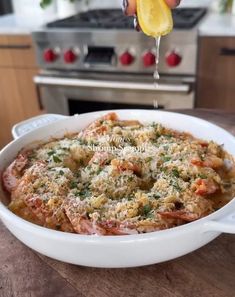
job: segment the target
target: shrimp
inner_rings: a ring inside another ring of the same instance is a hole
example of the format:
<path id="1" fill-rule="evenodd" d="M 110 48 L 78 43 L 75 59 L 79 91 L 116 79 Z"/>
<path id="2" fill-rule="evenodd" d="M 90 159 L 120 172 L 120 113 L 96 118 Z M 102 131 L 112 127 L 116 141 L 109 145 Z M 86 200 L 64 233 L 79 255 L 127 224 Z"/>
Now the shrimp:
<path id="1" fill-rule="evenodd" d="M 120 171 L 125 171 L 129 170 L 132 171 L 138 175 L 142 174 L 141 173 L 141 168 L 140 166 L 129 161 L 114 159 L 111 161 L 111 165 L 119 171 L 122 172 Z"/>
<path id="2" fill-rule="evenodd" d="M 135 234 L 138 232 L 125 226 L 120 226 L 120 222 L 112 220 L 99 222 L 96 220 L 88 218 L 86 208 L 83 202 L 78 202 L 76 199 L 68 197 L 64 202 L 63 205 L 64 210 L 76 233 L 80 234 L 91 235 L 120 235 Z"/>
<path id="3" fill-rule="evenodd" d="M 120 221 L 114 220 L 109 220 L 105 221 L 101 221 L 103 222 L 99 223 L 99 227 L 103 227 L 101 228 L 105 231 L 105 235 L 125 235 L 138 234 L 137 230 L 133 228 L 135 227 L 133 226 L 127 226 L 127 224 L 119 222 Z"/>
<path id="4" fill-rule="evenodd" d="M 196 220 L 200 218 L 200 216 L 198 214 L 189 212 L 185 210 L 176 210 L 178 211 L 174 211 L 158 212 L 158 213 L 161 217 L 169 219 L 178 219 L 182 220 L 186 222 L 191 222 Z"/>
<path id="5" fill-rule="evenodd" d="M 118 119 L 118 117 L 116 113 L 109 113 L 104 116 L 96 120 L 92 123 L 84 130 L 79 133 L 79 137 L 85 137 L 88 135 L 99 135 L 103 134 L 107 131 L 107 127 L 103 126 L 103 122 L 106 121 L 117 121 Z"/>
<path id="6" fill-rule="evenodd" d="M 63 206 L 63 208 L 67 217 L 72 225 L 75 232 L 79 234 L 90 235 L 95 235 L 93 234 L 101 235 L 105 235 L 105 232 L 100 228 L 91 222 L 87 217 L 85 212 L 82 207 L 82 205 L 77 204 L 77 201 L 73 199 L 69 198 L 68 198 L 64 201 Z"/>
<path id="7" fill-rule="evenodd" d="M 222 159 L 215 156 L 209 156 L 204 160 L 199 159 L 201 158 L 193 158 L 191 161 L 192 164 L 199 167 L 208 167 L 213 169 L 217 169 L 222 167 L 224 164 L 223 160 Z"/>
<path id="8" fill-rule="evenodd" d="M 30 196 L 25 197 L 24 201 L 27 206 L 40 222 L 40 225 L 53 229 L 60 230 L 66 232 L 74 232 L 72 225 L 65 214 L 63 208 L 61 207 L 63 199 L 59 197 L 51 199 L 48 201 L 44 201 L 40 196 L 34 195 Z"/>
<path id="9" fill-rule="evenodd" d="M 91 159 L 90 158 L 89 165 L 96 164 L 100 165 L 98 166 L 103 166 L 112 159 L 112 155 L 110 153 L 106 152 L 95 152 L 95 153 Z"/>
<path id="10" fill-rule="evenodd" d="M 198 179 L 192 187 L 195 188 L 195 194 L 197 195 L 204 196 L 208 195 L 213 194 L 217 191 L 219 190 L 219 185 L 214 181 L 210 179 Z"/>
<path id="11" fill-rule="evenodd" d="M 28 162 L 28 158 L 27 158 L 26 154 L 19 154 L 15 160 L 11 163 L 3 173 L 2 178 L 4 187 L 7 191 L 11 193 L 17 186 L 18 183 L 23 173 L 23 171 L 26 166 Z"/>

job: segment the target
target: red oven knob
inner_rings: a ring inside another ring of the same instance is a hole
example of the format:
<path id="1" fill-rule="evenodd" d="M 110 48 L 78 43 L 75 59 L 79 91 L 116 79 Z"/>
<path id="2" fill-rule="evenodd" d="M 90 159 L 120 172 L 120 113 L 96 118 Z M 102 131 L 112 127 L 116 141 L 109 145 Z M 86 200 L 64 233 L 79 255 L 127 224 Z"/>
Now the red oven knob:
<path id="1" fill-rule="evenodd" d="M 132 64 L 134 61 L 134 56 L 127 51 L 125 52 L 121 55 L 119 59 L 121 64 L 124 66 L 128 66 Z"/>
<path id="2" fill-rule="evenodd" d="M 181 63 L 182 59 L 182 57 L 174 51 L 172 51 L 172 52 L 166 55 L 166 63 L 169 64 L 167 65 L 171 67 L 175 67 L 177 66 Z"/>
<path id="3" fill-rule="evenodd" d="M 144 54 L 143 58 L 143 62 L 145 67 L 149 67 L 153 66 L 156 62 L 156 56 L 151 52 L 146 52 L 148 53 Z"/>
<path id="4" fill-rule="evenodd" d="M 74 63 L 76 61 L 77 57 L 77 55 L 71 50 L 67 50 L 64 54 L 64 59 L 65 63 Z"/>
<path id="5" fill-rule="evenodd" d="M 51 49 L 46 49 L 44 52 L 43 56 L 45 61 L 45 62 L 50 63 L 52 63 L 56 60 L 57 56 L 55 52 Z"/>

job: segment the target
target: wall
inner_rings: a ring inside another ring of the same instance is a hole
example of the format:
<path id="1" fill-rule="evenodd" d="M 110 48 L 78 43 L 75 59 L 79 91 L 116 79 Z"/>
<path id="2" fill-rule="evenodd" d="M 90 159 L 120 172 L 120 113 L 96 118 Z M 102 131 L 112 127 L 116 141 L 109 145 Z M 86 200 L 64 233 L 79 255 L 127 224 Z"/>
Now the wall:
<path id="1" fill-rule="evenodd" d="M 103 1 L 99 0 L 91 0 L 91 4 L 90 5 L 92 8 L 99 7 L 99 8 L 104 7 L 117 7 L 119 8 L 122 1 L 123 0 L 101 0 Z"/>

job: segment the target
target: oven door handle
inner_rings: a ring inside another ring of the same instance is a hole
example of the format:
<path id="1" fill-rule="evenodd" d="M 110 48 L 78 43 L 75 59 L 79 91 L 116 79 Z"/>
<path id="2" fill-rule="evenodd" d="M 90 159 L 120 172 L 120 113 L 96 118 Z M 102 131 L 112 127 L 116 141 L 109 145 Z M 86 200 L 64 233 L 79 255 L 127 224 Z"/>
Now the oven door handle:
<path id="1" fill-rule="evenodd" d="M 34 81 L 37 85 L 46 86 L 74 87 L 90 88 L 113 89 L 117 90 L 152 91 L 166 92 L 177 93 L 183 93 L 188 94 L 191 90 L 190 84 L 183 84 L 157 83 L 159 84 L 143 83 L 122 82 L 114 81 L 97 80 L 85 79 L 52 77 L 37 75 L 39 76 L 34 77 Z"/>

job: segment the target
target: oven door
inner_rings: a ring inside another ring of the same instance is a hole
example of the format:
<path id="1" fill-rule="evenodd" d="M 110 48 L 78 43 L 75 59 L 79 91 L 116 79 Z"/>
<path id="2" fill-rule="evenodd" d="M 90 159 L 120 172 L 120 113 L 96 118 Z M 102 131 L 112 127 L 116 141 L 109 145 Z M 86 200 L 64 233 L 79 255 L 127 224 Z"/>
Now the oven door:
<path id="1" fill-rule="evenodd" d="M 54 73 L 37 75 L 34 79 L 40 94 L 42 103 L 47 112 L 67 115 L 102 110 L 129 108 L 136 108 L 151 109 L 155 108 L 166 109 L 189 108 L 193 108 L 194 104 L 194 83 L 193 78 L 166 77 L 162 77 L 158 84 L 154 84 L 152 76 L 140 75 L 115 75 L 111 74 L 105 75 L 85 74 L 73 76 L 59 75 Z"/>

